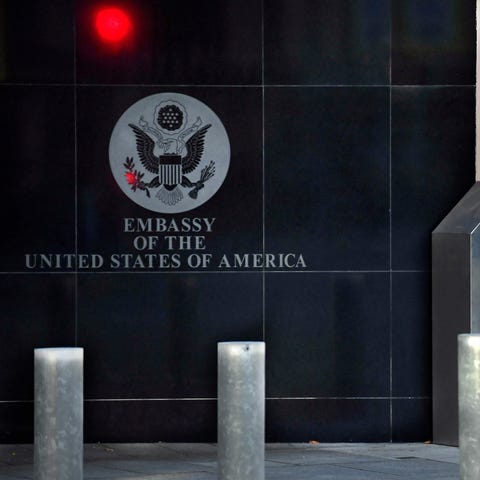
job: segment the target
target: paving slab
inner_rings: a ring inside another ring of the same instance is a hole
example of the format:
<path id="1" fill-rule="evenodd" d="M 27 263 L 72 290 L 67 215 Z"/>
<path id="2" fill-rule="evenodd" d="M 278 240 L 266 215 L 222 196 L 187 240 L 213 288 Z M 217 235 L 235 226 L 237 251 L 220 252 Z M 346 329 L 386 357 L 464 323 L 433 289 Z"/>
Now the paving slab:
<path id="1" fill-rule="evenodd" d="M 122 479 L 134 478 L 138 476 L 137 472 L 126 471 L 113 468 L 104 467 L 96 464 L 92 464 L 86 463 L 84 465 L 83 478 L 91 480 L 92 479 L 100 479 L 104 480 L 106 479 L 110 480 L 114 475 L 116 479 L 117 478 L 124 478 Z"/>
<path id="2" fill-rule="evenodd" d="M 0 468 L 0 478 L 3 476 L 10 479 L 14 478 L 19 479 L 17 478 L 26 479 L 33 479 L 33 465 L 21 465 L 17 466 L 8 466 Z"/>
<path id="3" fill-rule="evenodd" d="M 266 451 L 265 458 L 270 461 L 294 465 L 310 465 L 333 464 L 360 462 L 371 462 L 373 457 L 365 455 L 348 454 L 338 451 L 332 451 L 320 449 L 311 450 L 297 449 L 293 449 L 276 449 L 272 451 Z"/>
<path id="4" fill-rule="evenodd" d="M 84 456 L 86 461 L 92 461 L 104 459 L 117 458 L 147 459 L 166 460 L 171 460 L 175 458 L 181 459 L 184 457 L 181 452 L 169 447 L 163 443 L 138 443 L 132 444 L 100 443 L 95 445 L 87 444 L 84 448 Z"/>
<path id="5" fill-rule="evenodd" d="M 459 474 L 459 470 L 458 465 L 450 463 L 414 458 L 407 458 L 403 459 L 378 461 L 367 463 L 353 463 L 349 465 L 343 465 L 353 470 L 373 472 L 394 475 L 403 478 L 416 478 L 421 473 L 422 480 L 427 479 L 435 479 L 445 477 L 453 477 Z"/>
<path id="6" fill-rule="evenodd" d="M 455 447 L 422 443 L 360 443 L 356 444 L 342 443 L 324 443 L 315 445 L 303 444 L 291 444 L 292 448 L 315 450 L 316 449 L 338 451 L 349 454 L 358 454 L 384 458 L 394 459 L 408 456 L 436 460 L 447 461 L 453 463 L 458 463 L 459 459 L 459 450 Z"/>
<path id="7" fill-rule="evenodd" d="M 194 456 L 201 455 L 216 455 L 217 449 L 217 445 L 209 443 L 200 444 L 196 443 L 165 443 L 161 442 L 158 444 L 169 450 L 173 450 L 181 455 L 187 455 L 185 456 L 194 455 Z"/>
<path id="8" fill-rule="evenodd" d="M 156 475 L 140 476 L 130 477 L 134 480 L 217 480 L 217 476 L 212 474 L 196 473 L 190 474 L 164 474 Z M 112 477 L 108 480 L 125 480 L 125 477 Z M 92 480 L 97 480 L 95 479 L 89 479 Z"/>
<path id="9" fill-rule="evenodd" d="M 414 479 L 429 480 L 459 480 L 458 448 L 415 443 L 403 444 L 336 444 L 315 442 L 300 444 L 266 444 L 266 480 L 321 480 L 325 479 L 346 480 L 410 480 Z M 174 444 L 158 442 L 147 444 L 87 444 L 84 448 L 84 479 L 91 480 L 217 480 L 217 446 L 213 444 Z M 33 445 L 0 445 L 0 480 L 33 479 Z"/>
<path id="10" fill-rule="evenodd" d="M 266 469 L 266 480 L 273 480 L 333 480 L 382 480 L 399 479 L 398 475 L 366 471 L 354 470 L 340 466 L 324 465 L 300 465 L 296 466 L 287 466 L 281 469 Z"/>
<path id="11" fill-rule="evenodd" d="M 120 471 L 147 474 L 176 473 L 185 473 L 194 472 L 199 473 L 203 472 L 210 473 L 210 467 L 197 465 L 183 461 L 155 460 L 150 460 L 140 459 L 136 460 L 126 459 L 115 460 L 95 462 L 95 464 L 102 467 Z"/>

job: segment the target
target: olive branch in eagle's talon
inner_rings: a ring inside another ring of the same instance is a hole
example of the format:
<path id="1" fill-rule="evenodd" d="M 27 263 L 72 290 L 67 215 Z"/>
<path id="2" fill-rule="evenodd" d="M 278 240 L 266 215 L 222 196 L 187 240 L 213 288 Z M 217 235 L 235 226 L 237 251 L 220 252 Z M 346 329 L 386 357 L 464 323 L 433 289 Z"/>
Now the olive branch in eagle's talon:
<path id="1" fill-rule="evenodd" d="M 126 169 L 125 175 L 127 182 L 131 187 L 133 191 L 140 190 L 145 191 L 146 195 L 150 198 L 150 193 L 148 189 L 148 184 L 145 184 L 142 179 L 144 176 L 144 174 L 135 169 L 135 165 L 132 157 L 127 157 L 125 163 L 123 164 Z"/>

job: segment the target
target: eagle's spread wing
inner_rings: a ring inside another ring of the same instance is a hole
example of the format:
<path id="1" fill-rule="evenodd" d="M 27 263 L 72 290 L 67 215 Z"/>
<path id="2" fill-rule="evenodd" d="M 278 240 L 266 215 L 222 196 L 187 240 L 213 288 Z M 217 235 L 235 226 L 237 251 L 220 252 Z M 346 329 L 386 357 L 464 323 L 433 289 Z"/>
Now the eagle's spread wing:
<path id="1" fill-rule="evenodd" d="M 159 163 L 159 159 L 155 156 L 153 152 L 154 148 L 154 142 L 150 136 L 145 133 L 142 129 L 133 124 L 129 124 L 135 134 L 136 140 L 136 144 L 139 157 L 142 164 L 149 172 L 158 174 Z"/>
<path id="2" fill-rule="evenodd" d="M 187 151 L 186 156 L 182 158 L 182 170 L 185 175 L 191 172 L 197 167 L 200 162 L 201 158 L 204 148 L 204 140 L 207 130 L 211 127 L 211 123 L 203 127 L 190 137 L 186 144 Z"/>

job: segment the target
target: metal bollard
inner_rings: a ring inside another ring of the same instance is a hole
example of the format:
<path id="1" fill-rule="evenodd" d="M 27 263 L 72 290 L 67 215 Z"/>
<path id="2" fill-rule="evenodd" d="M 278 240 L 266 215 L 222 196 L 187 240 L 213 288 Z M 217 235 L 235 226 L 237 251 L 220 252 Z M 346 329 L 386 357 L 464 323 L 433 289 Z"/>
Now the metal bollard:
<path id="1" fill-rule="evenodd" d="M 264 456 L 265 444 L 265 342 L 219 342 L 218 347 L 218 458 L 219 480 L 264 480 L 265 476 Z"/>
<path id="2" fill-rule="evenodd" d="M 478 480 L 480 477 L 480 334 L 460 334 L 458 339 L 459 407 L 459 436 L 460 458 L 460 480 Z"/>
<path id="3" fill-rule="evenodd" d="M 35 385 L 34 390 L 34 480 L 82 480 L 83 476 L 83 348 L 42 348 L 34 350 Z"/>

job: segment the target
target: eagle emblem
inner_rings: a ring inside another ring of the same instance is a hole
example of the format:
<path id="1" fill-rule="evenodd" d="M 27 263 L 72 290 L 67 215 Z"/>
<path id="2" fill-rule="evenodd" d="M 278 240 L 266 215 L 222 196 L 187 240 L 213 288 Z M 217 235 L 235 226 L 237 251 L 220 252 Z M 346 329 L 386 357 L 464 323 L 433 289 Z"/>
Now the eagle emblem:
<path id="1" fill-rule="evenodd" d="M 202 159 L 207 134 L 212 124 L 203 125 L 202 119 L 198 116 L 193 124 L 188 127 L 188 116 L 185 107 L 179 102 L 172 99 L 168 99 L 155 106 L 152 124 L 145 120 L 143 116 L 139 117 L 138 124 L 128 123 L 131 133 L 135 138 L 137 154 L 141 164 L 146 171 L 154 175 L 149 181 L 144 180 L 145 173 L 137 169 L 133 157 L 126 157 L 124 164 L 126 181 L 134 192 L 141 190 L 150 198 L 152 189 L 156 190 L 155 197 L 165 205 L 173 206 L 185 198 L 181 189 L 189 189 L 188 194 L 191 199 L 196 200 L 205 183 L 215 175 L 215 161 L 210 161 L 201 171 L 195 182 L 189 175 L 194 173 Z"/>
<path id="2" fill-rule="evenodd" d="M 222 121 L 210 107 L 196 98 L 177 92 L 161 92 L 141 98 L 129 106 L 117 120 L 111 132 L 108 153 L 110 166 L 114 181 L 125 195 L 137 205 L 154 212 L 173 214 L 190 211 L 201 206 L 215 195 L 226 179 L 230 164 L 230 143 L 228 134 Z"/>

